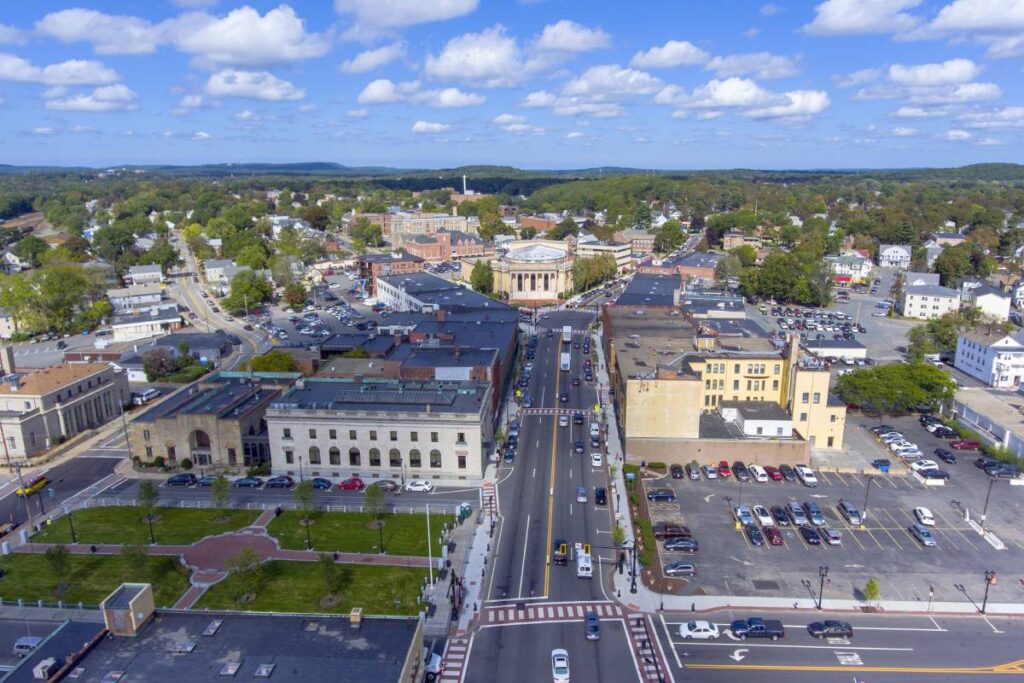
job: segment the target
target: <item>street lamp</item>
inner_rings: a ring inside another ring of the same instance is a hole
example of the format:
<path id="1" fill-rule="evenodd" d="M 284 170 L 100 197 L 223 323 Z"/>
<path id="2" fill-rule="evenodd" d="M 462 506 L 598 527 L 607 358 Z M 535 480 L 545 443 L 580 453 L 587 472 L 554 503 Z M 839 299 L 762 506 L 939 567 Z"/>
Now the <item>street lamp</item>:
<path id="1" fill-rule="evenodd" d="M 994 477 L 990 479 L 987 493 L 980 521 L 982 529 L 984 530 L 986 521 L 987 513 L 988 508 L 993 486 L 996 482 L 998 480 Z"/>
<path id="2" fill-rule="evenodd" d="M 867 484 L 866 486 L 864 503 L 862 507 L 862 519 L 866 517 L 868 509 L 868 497 L 870 492 L 871 486 L 875 478 L 874 476 L 869 474 L 870 475 L 866 475 L 867 479 Z"/>
<path id="3" fill-rule="evenodd" d="M 634 539 L 631 550 L 631 581 L 630 592 L 635 595 L 638 591 L 636 581 L 636 557 L 637 553 L 636 546 L 636 541 Z"/>
<path id="4" fill-rule="evenodd" d="M 822 607 L 823 590 L 825 581 L 829 573 L 829 567 L 825 566 L 819 566 L 819 572 L 820 582 L 817 605 L 817 609 L 820 611 Z"/>
<path id="5" fill-rule="evenodd" d="M 149 529 L 149 533 L 151 541 L 151 544 L 155 545 L 155 539 L 153 529 L 152 518 L 152 514 L 147 514 L 146 517 Z"/>
<path id="6" fill-rule="evenodd" d="M 68 509 L 67 514 L 69 520 L 70 530 L 72 537 L 72 542 L 77 544 L 77 538 L 76 531 L 74 526 L 72 510 Z"/>
<path id="7" fill-rule="evenodd" d="M 980 609 L 980 614 L 985 614 L 986 612 L 988 596 L 990 587 L 996 583 L 996 571 L 989 570 L 984 572 L 985 580 L 985 590 L 982 605 Z"/>

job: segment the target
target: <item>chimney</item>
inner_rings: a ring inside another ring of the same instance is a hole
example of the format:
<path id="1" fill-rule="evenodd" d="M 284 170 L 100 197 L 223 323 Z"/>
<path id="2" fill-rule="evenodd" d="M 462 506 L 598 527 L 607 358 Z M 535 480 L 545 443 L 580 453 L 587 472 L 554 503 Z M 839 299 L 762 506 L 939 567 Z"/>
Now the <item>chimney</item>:
<path id="1" fill-rule="evenodd" d="M 447 311 L 444 309 L 438 309 L 436 313 L 437 320 L 440 322 L 446 322 Z"/>
<path id="2" fill-rule="evenodd" d="M 2 369 L 2 374 L 13 374 L 16 370 L 14 358 L 14 348 L 10 345 L 4 345 L 0 350 L 0 369 Z"/>

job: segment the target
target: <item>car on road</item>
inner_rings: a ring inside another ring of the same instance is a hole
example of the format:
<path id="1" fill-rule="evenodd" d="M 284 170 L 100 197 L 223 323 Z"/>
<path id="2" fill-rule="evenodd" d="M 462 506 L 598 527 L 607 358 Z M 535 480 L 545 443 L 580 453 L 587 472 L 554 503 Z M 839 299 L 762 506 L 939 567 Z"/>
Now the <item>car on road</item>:
<path id="1" fill-rule="evenodd" d="M 675 494 L 673 490 L 668 488 L 658 488 L 650 490 L 647 494 L 647 499 L 650 501 L 675 501 Z"/>
<path id="2" fill-rule="evenodd" d="M 704 465 L 704 474 L 707 479 L 718 479 L 718 470 L 716 466 L 712 464 Z"/>
<path id="3" fill-rule="evenodd" d="M 587 640 L 600 640 L 600 620 L 597 612 L 591 610 L 586 613 L 585 620 L 585 636 Z"/>
<path id="4" fill-rule="evenodd" d="M 804 525 L 800 525 L 799 531 L 805 542 L 809 545 L 821 545 L 821 539 L 820 535 L 816 529 L 810 526 Z"/>
<path id="5" fill-rule="evenodd" d="M 590 458 L 591 456 L 591 461 L 592 467 L 600 468 L 603 464 L 603 455 L 599 452 L 592 452 Z"/>
<path id="6" fill-rule="evenodd" d="M 266 488 L 291 488 L 295 483 L 293 478 L 288 475 L 280 475 L 271 478 L 265 483 Z"/>
<path id="7" fill-rule="evenodd" d="M 780 505 L 773 505 L 769 510 L 776 525 L 780 527 L 786 527 L 791 524 L 784 507 Z"/>
<path id="8" fill-rule="evenodd" d="M 680 479 L 684 478 L 685 474 L 684 469 L 681 465 L 677 464 L 672 464 L 670 467 L 670 474 L 672 478 L 676 479 Z"/>
<path id="9" fill-rule="evenodd" d="M 365 483 L 360 477 L 350 477 L 338 483 L 339 490 L 351 490 L 360 491 L 365 488 Z"/>
<path id="10" fill-rule="evenodd" d="M 595 487 L 595 505 L 607 505 L 607 490 L 603 487 Z"/>
<path id="11" fill-rule="evenodd" d="M 779 471 L 782 475 L 785 481 L 792 482 L 796 480 L 796 474 L 793 468 L 787 464 L 779 464 Z"/>
<path id="12" fill-rule="evenodd" d="M 844 621 L 832 620 L 825 620 L 813 622 L 807 626 L 808 633 L 813 637 L 820 639 L 829 638 L 842 638 L 849 639 L 853 637 L 853 628 L 850 623 Z"/>
<path id="13" fill-rule="evenodd" d="M 768 509 L 762 505 L 754 505 L 752 509 L 752 513 L 754 517 L 760 525 L 761 527 L 774 526 L 774 521 Z"/>
<path id="14" fill-rule="evenodd" d="M 584 425 L 584 417 L 583 413 L 578 411 L 578 412 L 574 413 L 573 418 L 573 425 Z"/>
<path id="15" fill-rule="evenodd" d="M 955 440 L 950 442 L 950 447 L 957 450 L 979 450 L 981 446 L 979 442 L 974 440 Z"/>
<path id="16" fill-rule="evenodd" d="M 186 473 L 172 476 L 165 483 L 166 486 L 192 486 L 196 484 L 198 480 L 195 474 Z M 28 495 L 37 491 L 44 487 L 48 482 L 45 477 L 38 477 L 26 486 L 18 489 L 18 495 Z"/>
<path id="17" fill-rule="evenodd" d="M 826 528 L 818 532 L 820 534 L 828 545 L 841 545 L 842 541 L 842 537 L 840 532 L 833 528 Z"/>
<path id="18" fill-rule="evenodd" d="M 569 396 L 568 392 L 561 392 L 559 400 L 564 403 L 568 402 L 569 398 Z"/>
<path id="19" fill-rule="evenodd" d="M 761 531 L 753 524 L 744 524 L 744 532 L 751 544 L 758 547 L 764 545 L 764 537 Z"/>
<path id="20" fill-rule="evenodd" d="M 944 448 L 938 448 L 933 451 L 935 456 L 947 464 L 957 464 L 957 458 L 955 454 Z"/>
<path id="21" fill-rule="evenodd" d="M 680 561 L 674 561 L 663 566 L 665 576 L 675 577 L 678 576 L 696 576 L 696 567 L 692 562 Z"/>
<path id="22" fill-rule="evenodd" d="M 406 483 L 405 490 L 409 492 L 429 492 L 433 491 L 434 487 L 433 483 L 427 480 L 423 480 L 412 480 Z"/>
<path id="23" fill-rule="evenodd" d="M 700 620 L 693 620 L 685 622 L 679 626 L 679 636 L 685 640 L 714 640 L 720 638 L 720 632 L 718 626 L 710 621 Z"/>
<path id="24" fill-rule="evenodd" d="M 749 638 L 765 638 L 775 641 L 785 636 L 784 625 L 779 620 L 764 619 L 757 617 L 735 620 L 730 625 L 730 630 L 734 636 L 740 640 L 745 640 Z"/>
<path id="25" fill-rule="evenodd" d="M 797 476 L 804 485 L 808 487 L 818 487 L 818 481 L 812 469 L 804 465 L 796 465 L 794 468 Z"/>
<path id="26" fill-rule="evenodd" d="M 551 667 L 553 683 L 570 683 L 570 670 L 569 657 L 568 652 L 564 649 L 558 648 L 551 651 Z M 551 332 L 549 329 L 549 336 Z"/>
<path id="27" fill-rule="evenodd" d="M 376 481 L 371 483 L 370 486 L 374 486 L 382 490 L 382 491 L 391 493 L 399 491 L 401 487 L 399 483 L 389 479 Z"/>
<path id="28" fill-rule="evenodd" d="M 726 460 L 721 460 L 718 465 L 718 475 L 723 478 L 727 478 L 731 476 L 731 472 L 729 464 Z"/>
<path id="29" fill-rule="evenodd" d="M 842 516 L 851 524 L 855 525 L 859 525 L 863 523 L 863 516 L 857 507 L 848 501 L 841 498 L 837 505 L 837 508 Z"/>
<path id="30" fill-rule="evenodd" d="M 240 478 L 232 482 L 232 486 L 238 488 L 261 488 L 264 483 L 262 479 L 258 477 L 253 476 L 251 477 L 246 477 Z"/>
<path id="31" fill-rule="evenodd" d="M 766 539 L 770 545 L 782 545 L 784 541 L 782 533 L 779 529 L 773 526 L 766 527 L 762 527 L 762 531 Z"/>
<path id="32" fill-rule="evenodd" d="M 333 487 L 333 483 L 329 479 L 322 477 L 315 477 L 311 479 L 314 490 L 325 490 L 329 491 Z"/>
<path id="33" fill-rule="evenodd" d="M 572 379 L 572 386 L 576 387 L 581 385 L 580 378 L 576 377 Z"/>
<path id="34" fill-rule="evenodd" d="M 936 547 L 936 540 L 927 527 L 919 523 L 914 523 L 909 529 L 910 533 L 925 547 Z"/>
<path id="35" fill-rule="evenodd" d="M 581 454 L 585 452 L 585 448 L 583 440 L 576 440 L 574 443 L 574 453 Z"/>
<path id="36" fill-rule="evenodd" d="M 565 415 L 561 415 L 558 419 L 558 427 L 569 427 L 569 418 Z"/>
<path id="37" fill-rule="evenodd" d="M 581 503 L 587 503 L 587 492 L 585 486 L 577 486 L 576 502 Z"/>
<path id="38" fill-rule="evenodd" d="M 664 549 L 667 551 L 677 552 L 696 553 L 699 549 L 699 544 L 697 540 L 685 537 L 675 537 L 664 540 Z"/>

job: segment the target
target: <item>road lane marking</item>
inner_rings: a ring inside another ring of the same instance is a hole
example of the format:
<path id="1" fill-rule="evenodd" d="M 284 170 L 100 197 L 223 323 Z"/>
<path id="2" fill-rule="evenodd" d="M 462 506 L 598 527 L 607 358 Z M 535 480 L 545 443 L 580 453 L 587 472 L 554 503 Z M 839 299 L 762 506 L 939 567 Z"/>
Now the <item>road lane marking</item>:
<path id="1" fill-rule="evenodd" d="M 550 552 L 552 542 L 553 530 L 554 496 L 554 491 L 556 470 L 558 429 L 557 420 L 553 420 L 552 431 L 551 461 L 550 472 L 546 548 L 546 552 Z M 550 560 L 545 563 L 544 586 L 544 595 L 550 595 Z M 555 395 L 559 394 L 561 373 L 557 371 Z M 560 353 L 560 347 L 555 351 Z"/>
<path id="2" fill-rule="evenodd" d="M 673 641 L 673 643 L 701 646 L 736 648 L 736 642 L 742 642 L 744 647 L 749 648 L 793 649 L 837 650 L 844 651 L 854 650 L 863 651 L 910 652 L 914 652 L 916 648 L 900 647 L 858 646 L 850 644 L 844 645 L 818 645 L 812 644 L 806 645 L 778 643 L 752 643 L 748 640 L 731 642 L 687 641 Z"/>

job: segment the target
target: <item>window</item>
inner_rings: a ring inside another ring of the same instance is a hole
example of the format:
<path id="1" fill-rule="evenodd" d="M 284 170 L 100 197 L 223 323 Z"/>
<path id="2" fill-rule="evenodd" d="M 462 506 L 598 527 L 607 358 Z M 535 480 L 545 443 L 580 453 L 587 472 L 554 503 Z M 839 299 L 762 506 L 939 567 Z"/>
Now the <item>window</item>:
<path id="1" fill-rule="evenodd" d="M 176 450 L 174 446 L 167 446 L 167 457 L 173 459 L 176 457 Z M 11 448 L 15 448 L 15 442 L 14 437 L 9 437 L 9 440 Z"/>
<path id="2" fill-rule="evenodd" d="M 465 434 L 464 432 L 460 432 L 458 433 L 457 434 L 457 443 L 462 444 L 467 444 Z"/>
<path id="3" fill-rule="evenodd" d="M 311 428 L 310 430 L 309 428 L 309 438 L 313 439 L 317 438 L 317 434 L 316 429 Z"/>
<path id="4" fill-rule="evenodd" d="M 361 454 L 358 448 L 352 447 L 349 451 L 349 460 L 350 466 L 359 466 L 361 463 Z"/>
<path id="5" fill-rule="evenodd" d="M 370 440 L 372 441 L 376 441 L 377 439 L 377 431 L 375 430 L 370 430 Z"/>
<path id="6" fill-rule="evenodd" d="M 369 452 L 369 465 L 372 467 L 379 467 L 381 464 L 381 459 L 380 450 L 376 448 L 371 448 Z"/>
<path id="7" fill-rule="evenodd" d="M 409 463 L 411 468 L 418 468 L 422 467 L 421 452 L 417 449 L 412 449 L 409 454 Z M 393 454 L 396 451 L 392 451 Z"/>
<path id="8" fill-rule="evenodd" d="M 739 372 L 740 374 L 740 369 L 741 367 L 739 363 L 736 363 L 734 366 L 734 372 L 738 374 Z"/>
<path id="9" fill-rule="evenodd" d="M 151 447 L 146 445 L 145 450 L 147 460 L 152 460 L 153 456 L 153 452 Z"/>
<path id="10" fill-rule="evenodd" d="M 350 430 L 349 433 L 349 439 L 353 441 L 357 440 L 357 434 L 356 430 Z"/>
<path id="11" fill-rule="evenodd" d="M 291 430 L 290 428 L 284 428 L 283 431 L 283 439 L 292 439 Z"/>
<path id="12" fill-rule="evenodd" d="M 776 430 L 776 435 L 778 436 L 782 436 L 783 434 L 783 428 L 781 427 L 777 427 Z"/>
<path id="13" fill-rule="evenodd" d="M 309 465 L 319 465 L 321 462 L 321 457 L 320 450 L 317 446 L 313 446 L 309 448 Z"/>
<path id="14" fill-rule="evenodd" d="M 284 452 L 286 464 L 294 464 L 294 454 L 292 450 L 287 450 Z"/>
<path id="15" fill-rule="evenodd" d="M 740 388 L 740 382 L 738 379 L 734 379 L 733 384 L 733 390 L 739 390 Z"/>
<path id="16" fill-rule="evenodd" d="M 817 405 L 818 403 L 819 405 L 821 400 L 821 396 L 820 392 L 815 392 L 813 396 L 813 403 Z"/>
<path id="17" fill-rule="evenodd" d="M 756 428 L 756 434 L 759 436 L 763 435 L 763 427 L 760 427 L 760 426 Z"/>
<path id="18" fill-rule="evenodd" d="M 833 436 L 829 436 L 827 440 L 827 446 L 831 448 L 834 444 L 834 438 Z"/>
<path id="19" fill-rule="evenodd" d="M 461 469 L 466 469 L 466 456 L 464 455 L 459 455 L 458 458 L 458 468 Z"/>
<path id="20" fill-rule="evenodd" d="M 414 442 L 418 442 L 418 432 L 414 431 L 410 433 L 410 441 Z"/>
<path id="21" fill-rule="evenodd" d="M 799 420 L 801 422 L 806 422 L 807 420 L 807 413 L 800 413 Z"/>
<path id="22" fill-rule="evenodd" d="M 399 441 L 398 440 L 398 432 L 393 430 L 391 431 L 390 432 L 390 441 L 395 442 Z"/>
<path id="23" fill-rule="evenodd" d="M 440 468 L 442 465 L 441 454 L 439 450 L 435 449 L 430 451 L 430 468 Z"/>
<path id="24" fill-rule="evenodd" d="M 401 456 L 399 450 L 394 448 L 389 451 L 389 463 L 391 467 L 399 467 L 402 465 L 402 461 Z M 412 451 L 409 456 L 412 457 Z"/>
<path id="25" fill-rule="evenodd" d="M 809 403 L 809 394 L 808 392 L 804 392 L 803 394 L 802 392 L 801 402 L 805 404 Z"/>
<path id="26" fill-rule="evenodd" d="M 333 440 L 337 438 L 337 430 L 333 429 L 329 429 L 329 438 Z"/>
<path id="27" fill-rule="evenodd" d="M 434 443 L 438 443 L 439 439 L 438 436 L 438 432 L 431 432 L 431 442 Z"/>
<path id="28" fill-rule="evenodd" d="M 149 441 L 150 439 L 150 431 L 148 430 L 144 430 L 144 440 Z"/>
<path id="29" fill-rule="evenodd" d="M 776 375 L 780 374 L 781 368 L 781 366 L 777 364 L 776 363 L 773 367 L 773 371 Z"/>
<path id="30" fill-rule="evenodd" d="M 834 423 L 835 422 L 837 421 L 837 417 L 835 414 L 831 414 L 833 415 L 830 415 L 830 422 Z"/>
<path id="31" fill-rule="evenodd" d="M 778 390 L 779 388 L 779 380 L 773 380 L 773 390 Z"/>
<path id="32" fill-rule="evenodd" d="M 340 450 L 336 447 L 331 447 L 329 450 L 329 464 L 333 466 L 341 466 L 341 461 Z"/>
<path id="33" fill-rule="evenodd" d="M 706 380 L 705 382 L 705 386 L 706 390 L 710 390 L 711 388 L 711 380 Z"/>

